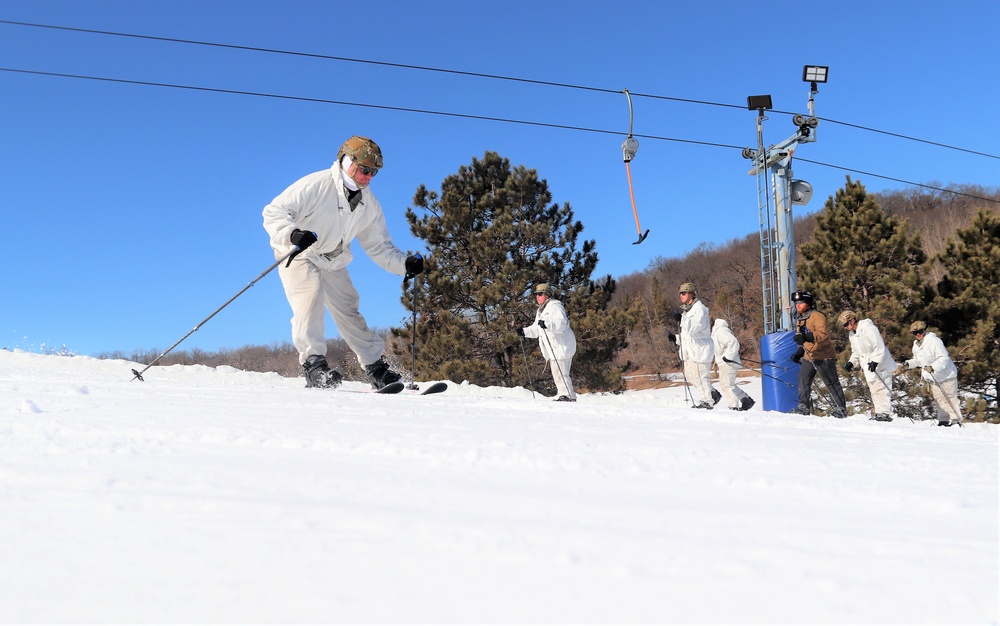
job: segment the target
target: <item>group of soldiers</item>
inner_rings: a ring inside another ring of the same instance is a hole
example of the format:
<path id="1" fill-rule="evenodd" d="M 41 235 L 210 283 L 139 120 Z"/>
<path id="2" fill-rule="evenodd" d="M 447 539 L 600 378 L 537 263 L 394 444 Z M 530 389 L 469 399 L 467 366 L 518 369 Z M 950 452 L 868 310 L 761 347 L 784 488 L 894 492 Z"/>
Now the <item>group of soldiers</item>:
<path id="1" fill-rule="evenodd" d="M 832 413 L 835 418 L 847 417 L 845 396 L 836 371 L 836 355 L 826 316 L 815 309 L 814 297 L 808 292 L 798 291 L 791 296 L 797 312 L 795 342 L 800 346 L 791 359 L 800 365 L 798 381 L 799 403 L 795 411 L 807 415 L 812 412 L 811 386 L 817 372 L 829 391 L 834 407 Z M 867 384 L 874 412 L 872 419 L 880 421 L 892 421 L 891 397 L 893 384 L 893 376 L 901 366 L 891 356 L 878 329 L 870 319 L 859 319 L 853 310 L 843 310 L 837 320 L 848 333 L 852 354 L 843 367 L 848 372 L 858 369 L 863 375 Z M 928 331 L 925 321 L 913 321 L 909 329 L 914 337 L 911 359 L 904 361 L 902 367 L 921 370 L 921 378 L 929 383 L 936 409 L 939 426 L 961 425 L 963 418 L 959 408 L 957 369 L 942 341 L 935 333 Z"/>
<path id="2" fill-rule="evenodd" d="M 668 331 L 668 339 L 676 344 L 686 385 L 692 388 L 692 402 L 695 408 L 711 409 L 725 397 L 731 410 L 745 411 L 754 405 L 754 400 L 736 385 L 736 374 L 742 366 L 739 343 L 724 319 L 716 319 L 709 331 L 709 310 L 698 297 L 696 286 L 688 281 L 679 287 L 680 308 L 673 314 L 680 328 L 677 335 Z M 811 389 L 817 373 L 828 390 L 833 404 L 832 415 L 838 418 L 847 418 L 846 398 L 837 373 L 836 353 L 826 316 L 815 308 L 815 298 L 807 291 L 798 291 L 791 296 L 796 310 L 794 342 L 799 346 L 790 359 L 799 366 L 796 413 L 807 415 L 812 413 Z M 887 422 L 893 419 L 892 398 L 893 376 L 901 367 L 891 356 L 878 329 L 870 319 L 859 319 L 853 310 L 844 310 L 838 317 L 838 323 L 847 331 L 852 354 L 843 367 L 848 372 L 858 369 L 865 378 L 873 407 L 872 419 Z M 909 330 L 914 336 L 913 357 L 903 363 L 902 367 L 920 370 L 922 379 L 929 382 L 940 426 L 961 425 L 963 419 L 959 407 L 957 369 L 941 339 L 928 330 L 925 321 L 914 321 Z M 718 371 L 721 393 L 711 385 L 710 370 L 714 358 Z"/>

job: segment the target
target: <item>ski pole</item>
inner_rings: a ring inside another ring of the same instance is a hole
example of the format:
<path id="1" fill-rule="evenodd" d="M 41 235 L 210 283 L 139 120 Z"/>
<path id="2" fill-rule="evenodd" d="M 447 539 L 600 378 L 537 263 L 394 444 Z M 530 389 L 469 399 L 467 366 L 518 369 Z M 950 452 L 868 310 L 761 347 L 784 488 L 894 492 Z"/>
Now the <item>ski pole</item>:
<path id="1" fill-rule="evenodd" d="M 531 377 L 530 373 L 530 369 L 526 355 L 524 344 L 524 338 L 519 336 L 522 353 L 524 363 L 529 384 L 529 388 L 531 391 L 533 400 L 535 398 L 534 393 L 534 384 Z"/>
<path id="2" fill-rule="evenodd" d="M 287 259 L 290 261 L 292 257 L 301 252 L 301 248 L 297 246 L 292 250 L 279 259 L 254 279 L 249 282 L 245 287 L 233 296 L 221 306 L 199 323 L 190 331 L 157 357 L 140 371 L 132 369 L 134 376 L 133 380 L 137 380 L 144 381 L 142 374 L 146 371 L 202 326 L 256 283 Z"/>
<path id="3" fill-rule="evenodd" d="M 414 390 L 419 388 L 415 381 L 416 375 L 417 318 L 416 313 L 417 283 L 415 275 L 405 274 L 403 281 L 404 290 L 408 281 L 413 277 L 412 302 L 411 306 L 412 312 L 411 359 L 411 370 L 413 379 L 407 388 Z"/>
<path id="4" fill-rule="evenodd" d="M 681 336 L 678 332 L 676 336 L 677 342 L 677 350 L 681 365 L 682 378 L 685 385 L 685 399 L 690 402 L 693 408 L 696 406 L 693 398 L 693 392 L 690 393 L 689 384 L 686 378 L 685 365 L 684 359 L 681 356 L 682 352 L 681 345 Z"/>
<path id="5" fill-rule="evenodd" d="M 775 368 L 785 370 L 790 370 L 791 368 L 784 366 L 779 365 L 774 361 L 757 361 L 753 359 L 746 357 L 741 357 L 742 361 L 747 361 L 761 365 L 768 365 Z"/>
<path id="6" fill-rule="evenodd" d="M 569 391 L 571 384 L 570 382 L 563 373 L 560 365 L 558 359 L 555 358 L 555 354 L 550 340 L 546 329 L 542 326 L 541 330 L 546 339 L 546 341 L 549 346 L 550 353 L 553 355 L 553 360 L 556 365 L 557 370 L 564 384 Z"/>
<path id="7" fill-rule="evenodd" d="M 749 367 L 746 368 L 758 373 L 763 376 L 784 384 L 792 389 L 796 389 L 796 387 L 786 381 L 776 377 L 767 374 L 760 369 Z M 731 360 L 723 356 L 723 361 L 727 363 L 737 365 L 741 365 L 741 364 Z"/>

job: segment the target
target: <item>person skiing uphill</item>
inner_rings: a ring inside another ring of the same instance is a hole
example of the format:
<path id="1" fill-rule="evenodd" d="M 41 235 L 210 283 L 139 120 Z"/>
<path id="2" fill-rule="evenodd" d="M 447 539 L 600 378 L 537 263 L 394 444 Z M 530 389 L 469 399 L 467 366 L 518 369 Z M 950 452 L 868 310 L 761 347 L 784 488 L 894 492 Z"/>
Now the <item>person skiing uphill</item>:
<path id="1" fill-rule="evenodd" d="M 732 332 L 727 321 L 723 319 L 716 319 L 713 325 L 711 334 L 722 393 L 726 399 L 731 410 L 746 411 L 756 403 L 752 398 L 736 385 L 735 378 L 742 363 L 740 357 L 740 345 L 738 340 Z"/>
<path id="2" fill-rule="evenodd" d="M 693 408 L 712 409 L 720 401 L 722 396 L 711 384 L 710 369 L 714 354 L 714 348 L 711 334 L 709 310 L 698 297 L 697 289 L 694 283 L 688 282 L 680 285 L 678 292 L 681 304 L 679 310 L 675 310 L 674 317 L 679 325 L 679 337 L 668 331 L 668 339 L 678 345 L 678 353 L 681 360 L 685 378 L 699 392 L 700 396 Z"/>
<path id="3" fill-rule="evenodd" d="M 368 137 L 352 136 L 339 149 L 336 161 L 331 168 L 310 174 L 296 181 L 263 209 L 263 223 L 276 259 L 297 248 L 279 273 L 292 313 L 292 339 L 304 371 L 307 387 L 333 387 L 341 384 L 341 374 L 330 368 L 326 360 L 327 345 L 324 333 L 324 307 L 328 309 L 342 337 L 356 355 L 373 387 L 379 389 L 401 378 L 400 374 L 390 369 L 383 358 L 384 341 L 369 329 L 359 310 L 360 299 L 346 268 L 352 259 L 351 242 L 356 239 L 369 257 L 385 270 L 398 275 L 415 275 L 423 272 L 423 258 L 418 254 L 409 256 L 394 245 L 388 232 L 382 207 L 368 186 L 384 164 L 380 147 Z"/>
<path id="4" fill-rule="evenodd" d="M 576 351 L 576 339 L 563 305 L 560 301 L 551 298 L 551 288 L 547 283 L 540 283 L 534 289 L 537 307 L 534 324 L 516 331 L 520 337 L 539 338 L 539 346 L 543 356 L 549 363 L 557 391 L 556 401 L 575 402 L 577 397 L 572 383 L 571 374 L 572 359 Z"/>
<path id="5" fill-rule="evenodd" d="M 942 341 L 936 334 L 927 330 L 927 324 L 922 321 L 914 321 L 909 328 L 915 338 L 912 349 L 913 357 L 905 362 L 908 369 L 920 368 L 921 378 L 931 383 L 932 396 L 936 405 L 939 426 L 949 427 L 955 424 L 962 424 L 963 418 L 959 408 L 959 400 L 957 390 L 957 369 Z"/>
<path id="6" fill-rule="evenodd" d="M 851 347 L 851 357 L 844 367 L 849 373 L 856 367 L 862 371 L 869 389 L 875 414 L 872 419 L 879 421 L 892 421 L 891 392 L 893 380 L 892 375 L 898 366 L 887 350 L 881 335 L 873 322 L 869 319 L 858 320 L 855 311 L 845 310 L 838 316 L 838 321 L 848 332 L 848 336 Z"/>

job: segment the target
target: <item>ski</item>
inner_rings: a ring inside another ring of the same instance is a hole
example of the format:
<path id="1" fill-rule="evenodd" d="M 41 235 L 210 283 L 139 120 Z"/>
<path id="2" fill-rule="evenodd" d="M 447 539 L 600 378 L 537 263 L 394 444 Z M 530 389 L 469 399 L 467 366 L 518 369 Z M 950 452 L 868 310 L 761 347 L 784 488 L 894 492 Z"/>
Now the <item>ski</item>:
<path id="1" fill-rule="evenodd" d="M 418 395 L 427 395 L 440 393 L 448 389 L 447 383 L 441 382 L 437 382 L 432 385 L 421 391 L 415 390 Z"/>
<path id="2" fill-rule="evenodd" d="M 422 390 L 418 389 L 409 389 L 401 382 L 395 382 L 389 384 L 378 390 L 373 389 L 369 390 L 363 389 L 339 389 L 338 392 L 375 394 L 381 394 L 386 395 L 399 394 L 405 391 L 409 395 L 430 395 L 444 392 L 448 387 L 447 383 L 443 382 L 438 382 L 431 385 Z"/>

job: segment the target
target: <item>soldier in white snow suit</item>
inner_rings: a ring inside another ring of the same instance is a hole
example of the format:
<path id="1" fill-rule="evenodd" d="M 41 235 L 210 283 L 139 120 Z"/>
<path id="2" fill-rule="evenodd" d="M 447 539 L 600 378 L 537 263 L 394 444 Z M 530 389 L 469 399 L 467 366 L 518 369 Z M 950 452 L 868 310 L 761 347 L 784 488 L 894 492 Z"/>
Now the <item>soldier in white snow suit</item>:
<path id="1" fill-rule="evenodd" d="M 716 319 L 713 325 L 711 335 L 722 394 L 727 400 L 730 410 L 745 411 L 752 407 L 756 403 L 753 399 L 736 385 L 736 376 L 742 364 L 740 357 L 740 345 L 738 340 L 732 332 L 727 321 L 723 319 Z"/>
<path id="2" fill-rule="evenodd" d="M 957 390 L 957 369 L 940 338 L 935 333 L 927 331 L 927 324 L 922 321 L 914 321 L 909 328 L 916 339 L 913 344 L 913 358 L 904 362 L 909 369 L 920 368 L 922 379 L 929 382 L 937 410 L 939 426 L 950 426 L 961 423 L 963 419 L 961 412 Z"/>
<path id="3" fill-rule="evenodd" d="M 572 359 L 576 351 L 576 339 L 563 305 L 560 301 L 551 298 L 551 288 L 547 283 L 540 283 L 534 289 L 537 307 L 534 324 L 517 331 L 518 336 L 530 338 L 538 338 L 541 352 L 549 364 L 557 390 L 556 401 L 575 402 L 577 396 L 572 384 L 571 373 Z"/>
<path id="4" fill-rule="evenodd" d="M 879 421 L 892 421 L 891 392 L 893 381 L 892 376 L 898 366 L 891 356 L 884 343 L 883 338 L 873 322 L 869 319 L 858 320 L 855 311 L 845 310 L 840 314 L 838 321 L 848 332 L 848 336 L 851 347 L 851 356 L 843 368 L 849 372 L 858 367 L 862 371 L 869 389 L 875 413 L 872 419 Z"/>
<path id="5" fill-rule="evenodd" d="M 714 354 L 714 348 L 711 335 L 708 309 L 697 296 L 696 286 L 691 282 L 681 284 L 678 291 L 681 304 L 680 309 L 674 312 L 675 319 L 679 324 L 679 337 L 668 331 L 668 339 L 677 344 L 679 357 L 682 361 L 686 382 L 694 387 L 701 397 L 693 399 L 695 408 L 712 409 L 721 399 L 721 394 L 711 386 L 710 369 Z"/>
<path id="6" fill-rule="evenodd" d="M 384 341 L 371 331 L 359 311 L 360 299 L 346 268 L 352 259 L 351 242 L 356 239 L 370 258 L 387 271 L 399 275 L 415 275 L 423 272 L 423 260 L 420 254 L 409 256 L 392 244 L 381 205 L 368 186 L 383 164 L 381 149 L 367 137 L 353 136 L 342 145 L 332 167 L 306 176 L 295 182 L 263 209 L 263 223 L 277 260 L 294 250 L 288 262 L 278 270 L 292 312 L 292 339 L 305 373 L 306 387 L 331 387 L 341 384 L 341 375 L 329 367 L 326 360 L 327 345 L 324 330 L 324 307 L 328 309 L 342 337 L 355 353 L 373 387 L 380 388 L 401 378 L 400 374 L 389 369 L 383 358 Z"/>

